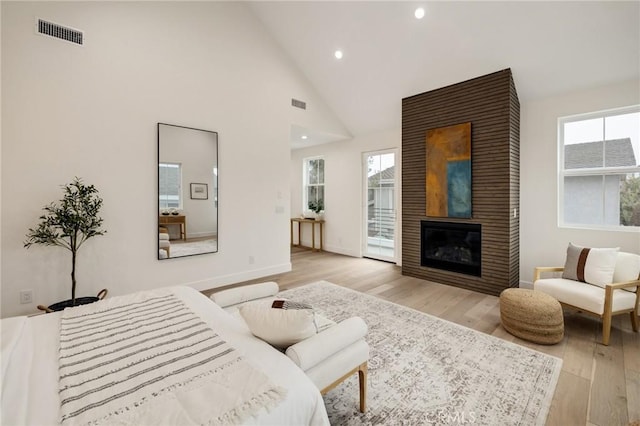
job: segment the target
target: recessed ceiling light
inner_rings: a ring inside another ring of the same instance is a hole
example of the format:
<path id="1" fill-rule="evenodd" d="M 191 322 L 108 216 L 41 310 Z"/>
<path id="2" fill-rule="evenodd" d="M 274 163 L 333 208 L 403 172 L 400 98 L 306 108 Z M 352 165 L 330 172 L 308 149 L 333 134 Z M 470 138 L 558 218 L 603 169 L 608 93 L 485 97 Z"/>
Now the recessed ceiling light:
<path id="1" fill-rule="evenodd" d="M 415 10 L 414 14 L 417 19 L 421 19 L 425 16 L 425 12 L 424 8 L 420 7 Z"/>
<path id="2" fill-rule="evenodd" d="M 342 59 L 343 57 L 343 52 L 340 50 L 336 50 L 334 53 L 335 58 L 338 59 Z"/>
<path id="3" fill-rule="evenodd" d="M 307 138 L 307 136 L 306 135 L 302 135 L 301 138 L 301 139 L 306 140 Z"/>

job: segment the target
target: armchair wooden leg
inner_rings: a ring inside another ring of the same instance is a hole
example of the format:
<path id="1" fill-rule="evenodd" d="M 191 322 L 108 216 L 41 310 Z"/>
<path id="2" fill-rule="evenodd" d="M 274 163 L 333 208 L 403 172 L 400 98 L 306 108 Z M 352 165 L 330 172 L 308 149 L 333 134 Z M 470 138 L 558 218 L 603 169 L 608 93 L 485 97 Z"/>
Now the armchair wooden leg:
<path id="1" fill-rule="evenodd" d="M 358 372 L 359 376 L 360 404 L 360 412 L 364 413 L 366 410 L 367 386 L 367 380 L 368 366 L 367 361 L 359 366 Z"/>
<path id="2" fill-rule="evenodd" d="M 605 290 L 604 311 L 602 317 L 603 322 L 602 335 L 602 341 L 603 345 L 609 345 L 612 312 L 613 292 L 613 288 L 610 286 L 606 286 Z"/>
<path id="3" fill-rule="evenodd" d="M 639 328 L 638 316 L 636 311 L 631 311 L 630 314 L 632 326 L 632 328 L 634 332 L 638 332 Z"/>
<path id="4" fill-rule="evenodd" d="M 602 341 L 603 345 L 609 345 L 610 334 L 611 326 L 611 314 L 609 313 L 609 314 L 604 316 L 603 318 Z"/>

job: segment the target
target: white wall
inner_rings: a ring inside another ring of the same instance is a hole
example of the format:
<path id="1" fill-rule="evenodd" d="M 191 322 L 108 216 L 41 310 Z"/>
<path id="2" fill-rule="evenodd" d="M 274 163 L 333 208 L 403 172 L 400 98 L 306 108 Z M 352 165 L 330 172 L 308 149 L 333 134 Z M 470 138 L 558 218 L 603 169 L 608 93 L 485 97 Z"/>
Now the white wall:
<path id="1" fill-rule="evenodd" d="M 291 160 L 291 211 L 292 217 L 302 214 L 302 162 L 304 158 L 322 155 L 325 161 L 325 250 L 357 257 L 362 256 L 363 220 L 363 180 L 362 153 L 394 148 L 398 148 L 398 156 L 396 160 L 397 170 L 401 170 L 401 132 L 399 128 L 390 131 L 357 137 L 350 140 L 321 145 L 292 151 Z M 399 263 L 401 257 L 401 241 L 398 234 L 396 255 Z M 401 229 L 401 199 L 398 199 L 398 229 Z M 310 230 L 306 228 L 305 237 L 310 236 Z M 400 183 L 396 194 L 401 195 Z M 310 244 L 307 239 L 303 237 L 304 244 Z"/>
<path id="2" fill-rule="evenodd" d="M 563 266 L 568 243 L 572 242 L 579 245 L 595 247 L 619 247 L 624 251 L 640 253 L 640 232 L 610 231 L 559 228 L 557 224 L 558 195 L 557 182 L 558 173 L 557 118 L 564 116 L 585 113 L 632 105 L 640 103 L 640 81 L 636 80 L 618 84 L 571 93 L 562 96 L 521 103 L 521 146 L 520 151 L 521 173 L 520 204 L 521 217 L 520 240 L 520 275 L 521 285 L 531 285 L 534 266 Z"/>
<path id="3" fill-rule="evenodd" d="M 77 176 L 96 186 L 104 200 L 102 215 L 108 234 L 89 240 L 80 252 L 77 275 L 79 295 L 95 295 L 102 287 L 114 294 L 183 283 L 202 289 L 289 270 L 289 135 L 293 115 L 290 98 L 297 95 L 320 107 L 322 101 L 282 53 L 245 5 L 231 2 L 2 2 L 2 245 L 2 317 L 35 311 L 35 306 L 70 298 L 70 254 L 63 249 L 48 247 L 22 248 L 27 228 L 35 226 L 42 206 L 61 197 L 60 186 Z M 219 135 L 219 253 L 161 261 L 157 261 L 157 165 L 156 122 L 162 122 L 216 131 Z M 86 45 L 82 47 L 34 34 L 35 16 L 85 31 Z M 34 289 L 34 304 L 18 305 L 20 289 Z M 331 114 L 322 112 L 320 122 L 326 123 Z"/>

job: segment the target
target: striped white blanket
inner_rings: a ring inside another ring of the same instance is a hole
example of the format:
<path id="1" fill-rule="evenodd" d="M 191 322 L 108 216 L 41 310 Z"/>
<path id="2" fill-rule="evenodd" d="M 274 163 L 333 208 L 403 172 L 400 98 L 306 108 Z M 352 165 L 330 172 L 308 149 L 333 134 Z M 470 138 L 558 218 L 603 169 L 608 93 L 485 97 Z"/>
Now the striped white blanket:
<path id="1" fill-rule="evenodd" d="M 61 318 L 59 371 L 60 377 L 61 423 L 66 425 L 107 423 L 112 424 L 223 424 L 238 423 L 266 406 L 274 405 L 284 397 L 284 391 L 274 386 L 265 375 L 248 364 L 239 354 L 168 289 L 150 291 L 65 310 Z"/>

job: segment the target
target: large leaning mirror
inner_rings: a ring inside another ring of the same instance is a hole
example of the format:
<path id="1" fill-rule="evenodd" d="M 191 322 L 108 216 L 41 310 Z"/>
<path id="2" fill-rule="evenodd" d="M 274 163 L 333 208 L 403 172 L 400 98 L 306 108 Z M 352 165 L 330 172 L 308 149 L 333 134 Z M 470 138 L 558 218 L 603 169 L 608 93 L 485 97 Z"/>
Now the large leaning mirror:
<path id="1" fill-rule="evenodd" d="M 158 259 L 164 259 L 218 252 L 218 136 L 216 132 L 162 123 L 158 123 Z"/>

